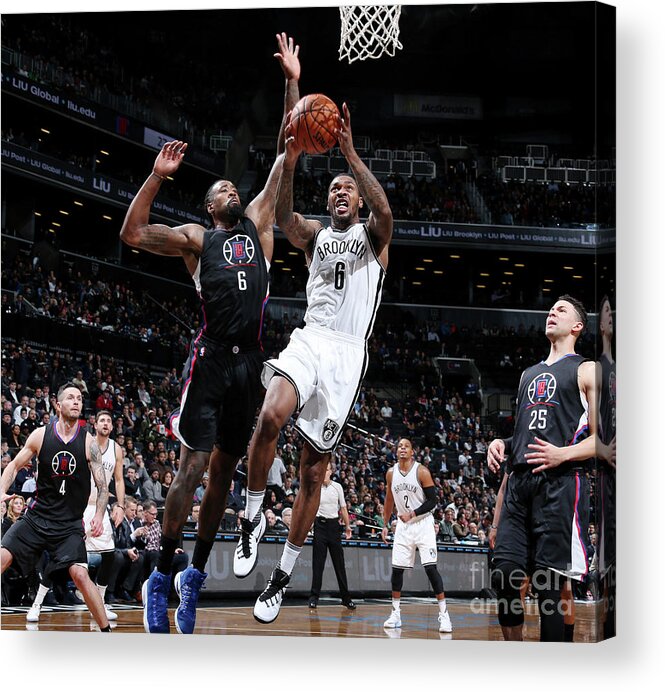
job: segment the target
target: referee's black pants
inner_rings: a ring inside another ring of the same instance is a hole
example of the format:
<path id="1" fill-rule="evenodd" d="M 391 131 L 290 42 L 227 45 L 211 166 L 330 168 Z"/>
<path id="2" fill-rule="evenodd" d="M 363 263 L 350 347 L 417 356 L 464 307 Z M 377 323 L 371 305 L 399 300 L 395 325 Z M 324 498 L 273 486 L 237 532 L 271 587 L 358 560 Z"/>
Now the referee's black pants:
<path id="1" fill-rule="evenodd" d="M 341 542 L 340 526 L 337 518 L 331 519 L 316 517 L 314 524 L 314 529 L 312 555 L 312 562 L 313 574 L 310 598 L 318 600 L 320 594 L 327 553 L 329 551 L 339 587 L 341 599 L 345 602 L 350 600 L 343 553 Z"/>

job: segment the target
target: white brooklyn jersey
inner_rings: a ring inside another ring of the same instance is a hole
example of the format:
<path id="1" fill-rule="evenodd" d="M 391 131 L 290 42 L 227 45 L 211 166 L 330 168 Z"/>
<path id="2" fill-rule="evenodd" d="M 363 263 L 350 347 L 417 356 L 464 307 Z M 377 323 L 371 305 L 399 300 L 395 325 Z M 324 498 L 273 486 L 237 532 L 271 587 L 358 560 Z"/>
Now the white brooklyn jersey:
<path id="1" fill-rule="evenodd" d="M 321 327 L 354 336 L 365 341 L 369 338 L 380 302 L 382 286 L 385 273 L 375 253 L 365 223 L 358 223 L 351 226 L 345 231 L 338 231 L 330 227 L 323 228 L 316 234 L 309 270 L 309 277 L 306 290 L 308 307 L 304 318 L 306 325 Z"/>
<path id="2" fill-rule="evenodd" d="M 416 509 L 425 502 L 425 496 L 423 488 L 418 479 L 418 472 L 419 462 L 414 462 L 411 467 L 408 473 L 404 474 L 400 471 L 399 464 L 395 464 L 393 468 L 392 483 L 391 488 L 398 515 L 404 514 Z M 414 518 L 409 523 L 420 520 L 423 516 L 428 516 L 429 512 Z"/>
<path id="3" fill-rule="evenodd" d="M 105 473 L 107 485 L 109 485 L 113 476 L 116 462 L 115 449 L 115 441 L 109 438 L 106 450 L 102 454 L 102 465 Z M 95 504 L 97 497 L 97 489 L 91 473 L 91 491 L 88 504 Z"/>

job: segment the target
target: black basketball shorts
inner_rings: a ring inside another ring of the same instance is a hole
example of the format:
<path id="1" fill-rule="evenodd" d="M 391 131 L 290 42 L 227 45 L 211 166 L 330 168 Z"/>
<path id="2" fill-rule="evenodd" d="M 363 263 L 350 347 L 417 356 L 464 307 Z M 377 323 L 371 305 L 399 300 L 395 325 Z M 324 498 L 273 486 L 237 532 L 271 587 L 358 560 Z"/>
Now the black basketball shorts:
<path id="1" fill-rule="evenodd" d="M 601 466 L 597 485 L 600 495 L 600 515 L 598 519 L 598 539 L 597 543 L 598 557 L 598 570 L 603 578 L 616 562 L 616 471 L 605 466 Z"/>
<path id="2" fill-rule="evenodd" d="M 218 445 L 222 451 L 235 456 L 243 456 L 246 452 L 262 390 L 260 378 L 264 358 L 262 352 L 257 349 L 246 352 L 234 352 L 234 347 L 212 343 L 200 337 L 194 344 L 183 371 L 183 387 L 179 409 L 173 413 L 169 422 L 172 431 L 181 442 L 191 450 L 211 452 L 214 444 Z"/>
<path id="3" fill-rule="evenodd" d="M 49 553 L 50 559 L 49 568 L 51 572 L 77 564 L 87 566 L 87 554 L 85 544 L 85 536 L 82 520 L 65 525 L 46 522 L 37 524 L 26 517 L 17 520 L 2 538 L 2 547 L 8 550 L 12 555 L 14 563 L 17 563 L 24 575 L 28 575 L 39 560 L 45 550 Z"/>
<path id="4" fill-rule="evenodd" d="M 579 470 L 565 475 L 532 474 L 531 469 L 511 473 L 507 485 L 497 533 L 494 561 L 510 561 L 529 573 L 539 569 L 550 569 L 574 579 L 583 579 L 588 571 L 586 541 L 589 517 L 589 484 L 585 474 Z"/>

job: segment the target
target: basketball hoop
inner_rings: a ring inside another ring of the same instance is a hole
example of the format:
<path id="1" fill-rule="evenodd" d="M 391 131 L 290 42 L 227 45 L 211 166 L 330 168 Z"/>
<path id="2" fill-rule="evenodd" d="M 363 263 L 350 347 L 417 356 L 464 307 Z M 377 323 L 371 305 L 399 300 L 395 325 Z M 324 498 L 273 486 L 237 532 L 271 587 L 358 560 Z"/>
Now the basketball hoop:
<path id="1" fill-rule="evenodd" d="M 393 58 L 396 50 L 404 48 L 399 40 L 399 20 L 401 9 L 401 5 L 385 6 L 380 5 L 360 6 L 346 5 L 340 6 L 341 32 L 339 54 L 339 60 L 347 59 L 350 64 L 356 60 L 364 60 L 368 58 L 377 59 L 385 53 Z"/>

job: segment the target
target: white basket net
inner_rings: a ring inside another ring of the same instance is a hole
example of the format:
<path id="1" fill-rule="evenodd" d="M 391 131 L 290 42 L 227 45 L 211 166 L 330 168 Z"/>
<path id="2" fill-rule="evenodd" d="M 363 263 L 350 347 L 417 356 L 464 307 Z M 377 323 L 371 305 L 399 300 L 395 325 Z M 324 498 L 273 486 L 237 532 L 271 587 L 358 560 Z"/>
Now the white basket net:
<path id="1" fill-rule="evenodd" d="M 340 5 L 341 31 L 339 54 L 339 60 L 347 59 L 350 64 L 356 60 L 375 59 L 381 57 L 385 53 L 392 57 L 397 49 L 404 48 L 399 40 L 399 20 L 401 9 L 401 5 L 386 6 L 376 5 L 366 6 Z"/>

